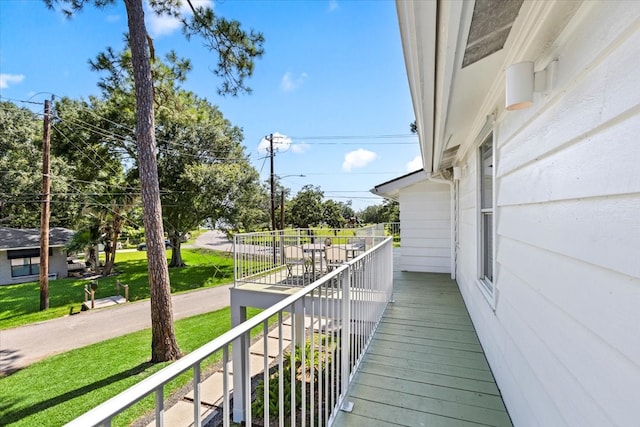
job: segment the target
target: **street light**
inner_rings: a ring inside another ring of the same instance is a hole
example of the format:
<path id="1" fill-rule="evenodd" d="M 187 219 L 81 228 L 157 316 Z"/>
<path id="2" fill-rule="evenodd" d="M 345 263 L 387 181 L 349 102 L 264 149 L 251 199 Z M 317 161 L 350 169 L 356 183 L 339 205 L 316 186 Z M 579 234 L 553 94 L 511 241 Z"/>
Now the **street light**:
<path id="1" fill-rule="evenodd" d="M 306 175 L 302 174 L 292 174 L 290 175 L 286 175 L 282 176 L 276 175 L 274 176 L 278 179 L 283 179 L 289 177 L 306 177 Z"/>

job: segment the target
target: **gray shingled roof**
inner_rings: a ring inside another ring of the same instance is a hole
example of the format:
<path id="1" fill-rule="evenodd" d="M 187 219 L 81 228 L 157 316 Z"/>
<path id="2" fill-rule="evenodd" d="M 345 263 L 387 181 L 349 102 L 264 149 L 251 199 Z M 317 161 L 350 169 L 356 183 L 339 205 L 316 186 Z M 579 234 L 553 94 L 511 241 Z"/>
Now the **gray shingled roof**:
<path id="1" fill-rule="evenodd" d="M 24 229 L 4 228 L 0 227 L 0 250 L 36 248 L 40 248 L 40 229 Z M 50 229 L 49 238 L 49 244 L 51 247 L 64 246 L 71 238 L 75 232 L 65 228 L 58 227 Z"/>

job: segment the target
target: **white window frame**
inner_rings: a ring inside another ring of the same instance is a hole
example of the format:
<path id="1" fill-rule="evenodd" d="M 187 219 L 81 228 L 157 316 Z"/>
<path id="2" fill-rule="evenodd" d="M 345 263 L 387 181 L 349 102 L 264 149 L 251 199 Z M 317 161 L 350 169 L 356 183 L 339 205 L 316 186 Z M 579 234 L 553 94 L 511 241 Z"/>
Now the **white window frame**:
<path id="1" fill-rule="evenodd" d="M 496 228 L 495 214 L 496 196 L 495 173 L 496 155 L 495 132 L 491 129 L 486 136 L 481 139 L 477 147 L 477 225 L 478 238 L 477 252 L 478 256 L 477 265 L 477 284 L 484 297 L 494 310 L 496 306 L 496 278 L 495 274 L 496 270 L 495 254 L 496 240 Z M 492 151 L 491 156 L 492 179 L 491 184 L 491 206 L 483 206 L 484 187 L 483 182 L 484 178 L 483 169 L 483 147 L 490 143 Z M 485 248 L 487 237 L 486 235 L 485 218 L 490 217 L 491 231 L 490 239 L 491 239 L 490 255 Z M 491 263 L 490 268 L 491 277 L 487 277 L 487 270 L 485 267 L 488 260 Z"/>

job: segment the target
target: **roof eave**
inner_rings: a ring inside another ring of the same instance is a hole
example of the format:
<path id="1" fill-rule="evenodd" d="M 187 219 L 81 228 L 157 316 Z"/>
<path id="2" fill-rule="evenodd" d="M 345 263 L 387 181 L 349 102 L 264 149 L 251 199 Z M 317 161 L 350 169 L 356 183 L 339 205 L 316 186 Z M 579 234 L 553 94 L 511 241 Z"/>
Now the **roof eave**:
<path id="1" fill-rule="evenodd" d="M 399 177 L 378 185 L 370 190 L 373 194 L 396 201 L 398 201 L 400 189 L 405 188 L 418 182 L 427 180 L 428 176 L 424 169 L 422 169 Z"/>
<path id="2" fill-rule="evenodd" d="M 437 36 L 436 32 L 438 2 L 416 2 L 401 0 L 397 0 L 396 3 L 406 68 L 415 116 L 424 168 L 427 173 L 433 172 L 435 81 Z"/>

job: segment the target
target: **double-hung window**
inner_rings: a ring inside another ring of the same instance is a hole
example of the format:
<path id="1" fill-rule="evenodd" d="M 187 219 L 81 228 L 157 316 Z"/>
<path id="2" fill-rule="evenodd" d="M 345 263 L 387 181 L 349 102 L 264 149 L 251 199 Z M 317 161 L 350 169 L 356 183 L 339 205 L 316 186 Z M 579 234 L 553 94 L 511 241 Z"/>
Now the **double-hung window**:
<path id="1" fill-rule="evenodd" d="M 479 147 L 480 188 L 480 231 L 481 249 L 479 274 L 481 282 L 490 293 L 493 293 L 493 261 L 494 234 L 493 225 L 494 199 L 493 190 L 494 186 L 493 137 L 491 133 L 486 140 Z"/>

